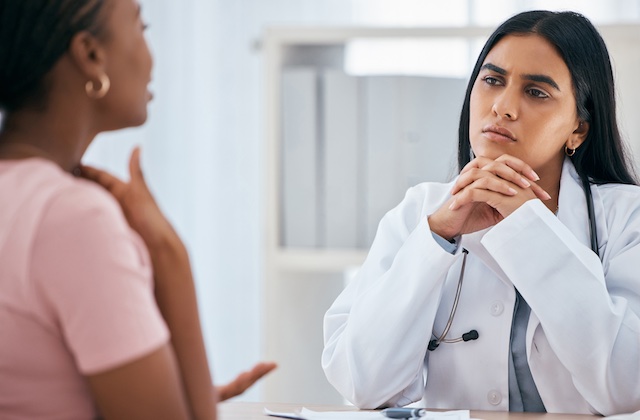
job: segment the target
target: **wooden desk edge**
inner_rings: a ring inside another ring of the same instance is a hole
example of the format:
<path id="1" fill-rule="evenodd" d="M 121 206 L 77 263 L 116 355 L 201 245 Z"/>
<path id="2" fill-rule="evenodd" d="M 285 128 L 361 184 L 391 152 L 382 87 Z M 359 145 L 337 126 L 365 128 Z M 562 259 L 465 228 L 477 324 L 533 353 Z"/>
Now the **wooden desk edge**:
<path id="1" fill-rule="evenodd" d="M 218 420 L 266 420 L 270 418 L 264 415 L 264 408 L 278 412 L 287 412 L 292 413 L 303 407 L 316 411 L 357 411 L 356 407 L 348 406 L 321 405 L 313 404 L 273 403 L 257 402 L 236 402 L 232 401 L 219 404 L 218 414 Z M 493 420 L 595 420 L 602 417 L 599 416 L 582 414 L 560 414 L 538 413 L 526 413 L 471 410 L 471 417 L 475 419 Z"/>

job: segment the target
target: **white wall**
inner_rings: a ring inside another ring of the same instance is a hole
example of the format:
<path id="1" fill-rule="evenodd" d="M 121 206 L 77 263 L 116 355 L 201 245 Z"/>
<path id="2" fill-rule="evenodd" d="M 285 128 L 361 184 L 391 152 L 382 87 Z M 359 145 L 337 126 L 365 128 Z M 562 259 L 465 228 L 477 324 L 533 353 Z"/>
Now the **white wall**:
<path id="1" fill-rule="evenodd" d="M 447 4 L 417 0 L 184 0 L 179 2 L 164 0 L 142 0 L 144 17 L 151 25 L 148 34 L 156 60 L 153 87 L 155 99 L 150 108 L 150 119 L 145 127 L 102 136 L 89 151 L 86 160 L 124 174 L 127 154 L 133 144 L 143 144 L 143 160 L 148 180 L 160 203 L 183 237 L 190 250 L 196 278 L 205 337 L 217 382 L 230 380 L 235 374 L 260 359 L 261 259 L 263 195 L 263 79 L 261 54 L 255 46 L 265 26 L 281 24 L 348 25 L 462 25 L 468 22 L 493 25 L 519 10 L 544 7 L 559 8 L 577 8 L 596 22 L 639 19 L 639 5 L 635 0 L 567 1 L 450 0 Z M 252 390 L 244 399 L 259 399 L 258 390 Z"/>

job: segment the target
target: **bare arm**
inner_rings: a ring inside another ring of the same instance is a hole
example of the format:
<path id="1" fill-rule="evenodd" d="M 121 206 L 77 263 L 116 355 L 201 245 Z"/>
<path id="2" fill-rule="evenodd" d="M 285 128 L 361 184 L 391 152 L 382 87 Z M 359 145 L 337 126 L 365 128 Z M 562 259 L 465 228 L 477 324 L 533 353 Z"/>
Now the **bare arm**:
<path id="1" fill-rule="evenodd" d="M 206 351 L 202 335 L 197 304 L 196 294 L 187 251 L 175 232 L 157 243 L 149 246 L 154 273 L 156 299 L 161 312 L 171 332 L 171 343 L 175 353 L 193 416 L 197 419 L 215 419 L 215 402 L 216 398 L 208 365 Z"/>
<path id="2" fill-rule="evenodd" d="M 181 420 L 190 418 L 189 409 L 181 383 L 180 373 L 175 358 L 172 347 L 168 344 L 150 354 L 125 365 L 105 372 L 88 376 L 89 384 L 95 400 L 102 416 L 106 419 L 133 420 Z"/>
<path id="3" fill-rule="evenodd" d="M 195 289 L 187 252 L 182 242 L 160 210 L 148 189 L 143 177 L 139 161 L 139 150 L 135 149 L 132 155 L 130 163 L 131 180 L 127 183 L 103 171 L 88 167 L 81 168 L 83 176 L 103 186 L 118 200 L 131 227 L 141 236 L 148 248 L 153 266 L 155 285 L 155 293 L 158 306 L 171 332 L 171 344 L 169 353 L 175 353 L 175 366 L 169 366 L 170 358 L 166 357 L 162 358 L 163 362 L 156 360 L 154 366 L 167 374 L 176 369 L 177 375 L 170 374 L 154 376 L 158 373 L 147 369 L 140 370 L 144 375 L 138 380 L 147 382 L 180 381 L 176 384 L 166 384 L 169 388 L 182 390 L 180 394 L 185 395 L 189 416 L 198 419 L 216 419 L 215 402 L 217 398 L 215 389 L 212 385 L 198 313 Z M 117 407 L 121 404 L 116 398 L 107 398 L 123 394 L 112 388 L 124 385 L 117 380 L 107 382 L 112 387 L 94 386 L 96 400 L 102 402 L 104 412 L 109 412 L 109 406 Z M 138 366 L 126 365 L 122 375 L 114 375 L 113 378 L 131 378 L 131 372 L 126 369 Z M 138 401 L 129 397 L 129 404 L 137 405 Z M 145 363 L 145 357 L 135 363 Z M 153 413 L 157 406 L 148 408 Z M 157 405 L 164 404 L 155 399 Z"/>

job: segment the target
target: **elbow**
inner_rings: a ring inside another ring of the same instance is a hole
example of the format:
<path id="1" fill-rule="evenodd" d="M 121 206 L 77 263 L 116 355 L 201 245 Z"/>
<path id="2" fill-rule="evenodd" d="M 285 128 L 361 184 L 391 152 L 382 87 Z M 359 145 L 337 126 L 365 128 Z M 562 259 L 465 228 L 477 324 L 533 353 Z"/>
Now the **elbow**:
<path id="1" fill-rule="evenodd" d="M 373 389 L 366 389 L 369 387 L 361 387 L 354 383 L 350 378 L 342 377 L 336 378 L 327 374 L 327 378 L 329 382 L 347 401 L 359 409 L 366 410 L 370 410 L 391 405 L 378 393 Z"/>
<path id="2" fill-rule="evenodd" d="M 592 407 L 591 411 L 593 414 L 605 416 L 615 416 L 625 414 L 640 412 L 640 401 L 636 400 L 628 401 L 619 401 L 613 404 L 603 404 L 601 408 L 594 408 Z"/>
<path id="3" fill-rule="evenodd" d="M 351 396 L 353 398 L 347 398 L 354 406 L 362 410 L 372 410 L 385 407 L 396 406 L 395 404 L 392 404 L 380 398 L 375 398 L 375 396 L 367 393 L 358 393 L 354 392 Z"/>
<path id="4" fill-rule="evenodd" d="M 329 383 L 348 401 L 356 407 L 360 409 L 374 409 L 379 407 L 385 403 L 378 394 L 381 387 L 363 385 L 368 383 L 368 381 L 358 380 L 351 367 L 347 362 L 336 357 L 329 348 L 325 348 L 322 355 L 322 367 Z"/>
<path id="5" fill-rule="evenodd" d="M 337 358 L 332 358 L 332 352 L 325 348 L 322 357 L 322 367 L 329 383 L 348 401 L 356 407 L 360 409 L 375 409 L 383 407 L 400 406 L 407 405 L 420 399 L 422 395 L 420 391 L 417 399 L 412 399 L 406 396 L 404 390 L 397 390 L 392 389 L 389 383 L 385 381 L 376 380 L 370 377 L 365 378 L 358 374 L 348 362 Z"/>

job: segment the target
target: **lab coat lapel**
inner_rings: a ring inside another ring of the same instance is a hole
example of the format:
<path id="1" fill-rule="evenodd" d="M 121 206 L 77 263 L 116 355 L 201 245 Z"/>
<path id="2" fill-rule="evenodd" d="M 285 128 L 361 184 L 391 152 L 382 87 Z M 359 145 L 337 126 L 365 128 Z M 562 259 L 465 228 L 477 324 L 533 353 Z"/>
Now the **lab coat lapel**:
<path id="1" fill-rule="evenodd" d="M 557 217 L 572 233 L 579 241 L 587 247 L 590 247 L 590 232 L 588 212 L 585 195 L 580 178 L 570 160 L 566 157 L 563 167 L 560 184 L 560 191 Z M 608 238 L 606 231 L 606 226 L 604 215 L 604 207 L 597 188 L 591 187 L 597 231 L 600 249 L 605 245 Z M 528 357 L 530 358 L 534 335 L 540 323 L 535 313 L 531 312 L 526 335 Z"/>
<path id="2" fill-rule="evenodd" d="M 586 246 L 590 246 L 589 224 L 588 213 L 585 196 L 582 188 L 581 181 L 573 165 L 569 159 L 565 158 L 561 175 L 557 217 L 573 234 L 578 240 Z M 533 336 L 540 323 L 535 313 L 531 312 L 527 328 L 526 338 L 528 357 L 530 357 L 531 346 L 533 342 Z"/>
<path id="3" fill-rule="evenodd" d="M 581 243 L 588 247 L 590 246 L 590 240 L 589 221 L 585 195 L 581 183 L 581 181 L 573 165 L 567 157 L 564 162 L 560 183 L 560 189 L 558 203 L 558 212 L 557 217 L 573 234 Z M 594 195 L 594 202 L 600 200 L 596 200 Z"/>

